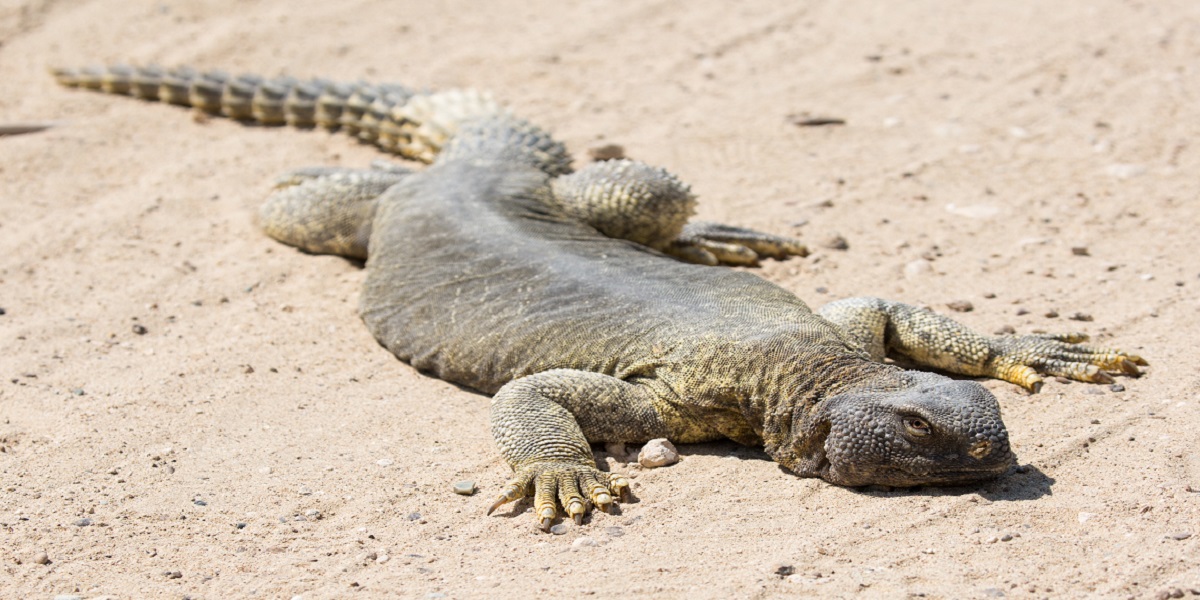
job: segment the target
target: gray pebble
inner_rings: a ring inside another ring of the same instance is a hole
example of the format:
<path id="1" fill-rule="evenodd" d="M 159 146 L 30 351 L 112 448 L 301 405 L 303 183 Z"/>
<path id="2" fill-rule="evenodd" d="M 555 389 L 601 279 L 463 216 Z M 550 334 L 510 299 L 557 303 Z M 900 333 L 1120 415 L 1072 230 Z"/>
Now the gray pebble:
<path id="1" fill-rule="evenodd" d="M 179 579 L 183 577 L 183 574 L 179 571 L 166 571 L 163 573 L 166 578 L 171 579 Z"/>
<path id="2" fill-rule="evenodd" d="M 1113 384 L 1108 387 L 1113 392 L 1124 392 L 1126 388 L 1121 384 Z"/>
<path id="3" fill-rule="evenodd" d="M 1170 535 L 1169 538 L 1179 541 L 1185 540 L 1191 537 L 1192 535 L 1190 532 L 1182 531 Z"/>
<path id="4" fill-rule="evenodd" d="M 785 563 L 775 563 L 771 568 L 771 572 L 778 577 L 786 577 L 795 573 L 795 569 L 793 565 Z"/>
<path id="5" fill-rule="evenodd" d="M 1015 314 L 1018 316 L 1022 316 L 1030 313 L 1031 312 L 1027 309 L 1022 307 L 1016 310 Z"/>
<path id="6" fill-rule="evenodd" d="M 565 535 L 568 531 L 568 527 L 565 523 L 561 523 L 551 527 L 550 532 L 555 535 Z"/>
<path id="7" fill-rule="evenodd" d="M 625 533 L 622 527 L 618 526 L 611 526 L 606 528 L 605 529 L 605 533 L 611 537 L 622 537 Z"/>
<path id="8" fill-rule="evenodd" d="M 310 509 L 305 511 L 304 516 L 314 520 L 322 518 L 322 514 L 319 510 L 315 509 Z"/>
<path id="9" fill-rule="evenodd" d="M 299 495 L 305 496 L 313 494 L 312 490 L 306 487 L 301 487 L 298 491 Z"/>
<path id="10" fill-rule="evenodd" d="M 1080 312 L 1076 312 L 1069 317 L 1067 317 L 1071 320 L 1079 321 L 1084 322 L 1090 322 L 1094 320 L 1091 314 L 1084 313 Z"/>
<path id="11" fill-rule="evenodd" d="M 70 390 L 72 394 L 78 396 L 82 396 L 86 395 L 86 392 L 81 388 L 74 388 Z"/>
<path id="12" fill-rule="evenodd" d="M 40 552 L 35 554 L 32 561 L 36 564 L 43 565 L 49 564 L 51 562 L 46 552 Z"/>
<path id="13" fill-rule="evenodd" d="M 467 480 L 456 482 L 453 486 L 454 493 L 461 495 L 470 496 L 475 494 L 477 490 L 475 482 Z"/>
<path id="14" fill-rule="evenodd" d="M 201 499 L 194 499 L 193 501 L 194 505 L 201 506 L 207 506 L 207 502 Z"/>
<path id="15" fill-rule="evenodd" d="M 81 596 L 74 595 L 68 594 L 63 594 L 61 595 L 55 595 L 53 600 L 83 600 Z"/>
<path id="16" fill-rule="evenodd" d="M 74 525 L 81 527 L 91 526 L 93 522 L 90 518 L 82 518 L 74 521 Z"/>
<path id="17" fill-rule="evenodd" d="M 1004 534 L 1004 535 L 1000 537 L 1000 541 L 1005 542 L 1011 541 L 1013 538 L 1013 536 L 1009 534 Z"/>
<path id="18" fill-rule="evenodd" d="M 848 249 L 849 247 L 848 241 L 842 236 L 838 234 L 834 234 L 821 240 L 820 245 L 826 248 L 834 250 L 839 250 L 843 251 Z"/>
<path id="19" fill-rule="evenodd" d="M 407 515 L 407 520 L 412 521 L 416 521 L 421 519 L 422 515 L 418 512 L 413 512 Z"/>
<path id="20" fill-rule="evenodd" d="M 235 524 L 235 527 L 240 530 L 240 529 L 244 529 L 248 524 L 244 522 L 239 522 Z"/>

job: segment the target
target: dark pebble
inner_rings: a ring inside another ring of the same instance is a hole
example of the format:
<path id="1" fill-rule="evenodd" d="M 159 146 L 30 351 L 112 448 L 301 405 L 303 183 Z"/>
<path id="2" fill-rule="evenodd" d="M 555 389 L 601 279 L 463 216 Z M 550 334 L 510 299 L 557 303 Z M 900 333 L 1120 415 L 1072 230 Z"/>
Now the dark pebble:
<path id="1" fill-rule="evenodd" d="M 182 573 L 179 571 L 165 571 L 163 574 L 169 579 L 179 579 L 183 577 Z"/>
<path id="2" fill-rule="evenodd" d="M 958 300 L 947 303 L 947 307 L 956 312 L 970 312 L 975 308 L 971 302 L 964 300 Z"/>
<path id="3" fill-rule="evenodd" d="M 132 332 L 137 335 L 145 335 L 148 331 L 146 327 L 141 324 L 134 324 L 132 327 Z"/>
<path id="4" fill-rule="evenodd" d="M 0 307 L 0 316 L 2 316 L 6 314 L 6 310 L 4 308 Z"/>
<path id="5" fill-rule="evenodd" d="M 1028 314 L 1029 314 L 1029 310 L 1025 308 L 1018 308 L 1015 314 L 1018 316 L 1022 316 Z"/>
<path id="6" fill-rule="evenodd" d="M 1089 256 L 1090 254 L 1089 249 L 1085 246 L 1076 246 L 1071 248 L 1072 254 L 1076 256 Z"/>
<path id="7" fill-rule="evenodd" d="M 621 145 L 608 143 L 594 145 L 588 148 L 587 152 L 590 158 L 594 161 L 616 160 L 625 158 L 625 150 Z"/>
<path id="8" fill-rule="evenodd" d="M 1044 312 L 1044 317 L 1049 318 L 1056 318 L 1060 315 L 1057 311 L 1053 310 L 1050 310 L 1045 313 Z"/>
<path id="9" fill-rule="evenodd" d="M 73 524 L 80 527 L 84 527 L 92 525 L 93 521 L 89 518 L 82 518 L 75 521 Z"/>
<path id="10" fill-rule="evenodd" d="M 772 572 L 777 576 L 782 577 L 786 577 L 795 573 L 795 569 L 792 565 L 783 563 L 777 563 L 772 568 Z"/>
<path id="11" fill-rule="evenodd" d="M 239 522 L 234 525 L 238 529 L 243 529 L 247 527 L 247 523 L 243 522 Z"/>
<path id="12" fill-rule="evenodd" d="M 198 506 L 207 506 L 207 502 L 201 499 L 194 499 L 193 503 Z"/>
<path id="13" fill-rule="evenodd" d="M 1080 312 L 1076 312 L 1068 318 L 1072 320 L 1084 322 L 1089 322 L 1093 321 L 1093 317 L 1089 314 Z"/>

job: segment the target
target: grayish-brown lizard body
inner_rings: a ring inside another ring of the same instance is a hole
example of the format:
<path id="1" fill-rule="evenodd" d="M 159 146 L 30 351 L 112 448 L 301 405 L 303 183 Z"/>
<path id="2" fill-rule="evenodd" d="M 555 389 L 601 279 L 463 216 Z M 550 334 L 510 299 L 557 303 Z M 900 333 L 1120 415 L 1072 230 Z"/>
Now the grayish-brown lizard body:
<path id="1" fill-rule="evenodd" d="M 492 394 L 492 430 L 501 452 L 516 473 L 492 506 L 534 495 L 537 521 L 547 528 L 561 509 L 580 522 L 590 503 L 604 509 L 629 486 L 624 477 L 597 470 L 589 442 L 640 442 L 661 436 L 684 443 L 721 438 L 762 445 L 774 459 L 798 474 L 845 485 L 962 483 L 1001 475 L 1015 463 L 997 401 L 982 385 L 883 364 L 888 355 L 966 375 L 1000 377 L 1036 390 L 1044 373 L 1091 381 L 1109 381 L 1106 370 L 1137 374 L 1138 356 L 1082 345 L 1079 335 L 984 337 L 929 311 L 874 298 L 838 300 L 814 314 L 799 298 L 754 274 L 682 262 L 750 264 L 765 256 L 804 255 L 796 240 L 713 224 L 685 224 L 695 202 L 687 187 L 665 171 L 630 161 L 599 163 L 572 174 L 565 149 L 539 128 L 467 93 L 402 95 L 374 118 L 339 90 L 326 103 L 327 112 L 348 116 L 338 123 L 357 133 L 374 126 L 372 141 L 434 165 L 418 173 L 400 169 L 306 169 L 287 175 L 262 210 L 263 227 L 272 237 L 307 250 L 366 258 L 368 274 L 359 309 L 374 336 L 398 357 L 441 378 Z M 279 106 L 280 91 L 246 76 L 235 86 L 217 77 L 191 85 L 191 104 L 238 115 L 271 114 L 267 122 L 318 120 L 306 111 L 329 90 L 316 84 Z M 130 83 L 128 68 L 80 77 L 59 70 L 63 83 L 117 90 L 155 89 L 154 69 Z M 163 81 L 160 98 L 178 102 L 180 86 Z M 249 112 L 239 101 L 253 97 Z"/>

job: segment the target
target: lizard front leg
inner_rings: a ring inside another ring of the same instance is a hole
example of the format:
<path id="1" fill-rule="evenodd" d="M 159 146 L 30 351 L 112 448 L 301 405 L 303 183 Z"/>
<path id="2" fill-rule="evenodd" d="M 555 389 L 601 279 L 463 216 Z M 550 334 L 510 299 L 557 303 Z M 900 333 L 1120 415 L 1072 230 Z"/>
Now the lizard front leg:
<path id="1" fill-rule="evenodd" d="M 1039 390 L 1043 381 L 1042 374 L 1098 383 L 1110 383 L 1110 372 L 1134 376 L 1141 374 L 1137 366 L 1148 364 L 1141 357 L 1112 348 L 1105 348 L 1082 344 L 1088 336 L 1078 333 L 1051 335 L 1002 336 L 983 336 L 948 318 L 918 307 L 876 298 L 850 298 L 827 304 L 818 311 L 819 315 L 837 324 L 875 360 L 880 362 L 887 354 L 895 354 L 921 365 L 965 375 L 994 377 L 1020 385 L 1032 391 Z"/>
<path id="2" fill-rule="evenodd" d="M 613 500 L 626 492 L 630 484 L 623 476 L 599 471 L 588 442 L 643 442 L 668 435 L 670 429 L 654 393 L 649 387 L 633 384 L 604 374 L 558 368 L 511 381 L 499 390 L 492 400 L 491 425 L 493 435 L 502 455 L 514 470 L 514 475 L 488 510 L 489 514 L 502 504 L 528 496 L 534 496 L 535 516 L 543 530 L 547 530 L 556 516 L 559 505 L 578 525 L 586 512 L 588 500 L 596 507 L 607 511 Z"/>

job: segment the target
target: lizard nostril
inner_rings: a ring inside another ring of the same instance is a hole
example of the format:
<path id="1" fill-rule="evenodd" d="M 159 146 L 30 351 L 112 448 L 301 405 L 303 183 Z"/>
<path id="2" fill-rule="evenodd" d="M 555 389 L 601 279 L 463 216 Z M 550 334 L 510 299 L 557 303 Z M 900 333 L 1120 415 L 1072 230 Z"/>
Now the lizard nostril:
<path id="1" fill-rule="evenodd" d="M 990 453 L 992 445 L 992 442 L 987 440 L 982 440 L 972 445 L 971 449 L 968 452 L 971 456 L 977 459 L 982 459 Z"/>

